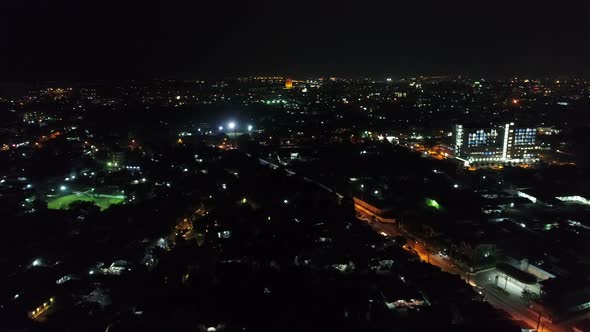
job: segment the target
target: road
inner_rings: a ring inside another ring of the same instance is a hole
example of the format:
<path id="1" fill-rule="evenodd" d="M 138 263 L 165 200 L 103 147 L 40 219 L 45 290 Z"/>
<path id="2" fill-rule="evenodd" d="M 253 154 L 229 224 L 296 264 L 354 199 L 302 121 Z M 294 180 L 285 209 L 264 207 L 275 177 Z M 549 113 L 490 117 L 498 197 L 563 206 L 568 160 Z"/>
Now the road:
<path id="1" fill-rule="evenodd" d="M 491 269 L 469 274 L 469 284 L 481 290 L 486 301 L 496 308 L 507 312 L 514 320 L 518 320 L 524 322 L 531 328 L 536 328 L 539 316 L 537 312 L 532 311 L 518 294 L 505 294 L 494 284 L 496 275 L 500 274 L 495 268 Z M 390 236 L 404 236 L 408 241 L 405 248 L 410 251 L 415 251 L 422 260 L 440 268 L 446 272 L 459 275 L 462 279 L 467 280 L 468 276 L 465 270 L 453 262 L 450 258 L 446 257 L 427 249 L 427 244 L 423 241 L 399 229 L 398 224 L 385 224 L 377 222 L 370 222 L 371 216 L 361 216 L 360 220 L 364 222 L 368 222 L 374 230 L 383 235 Z M 568 332 L 572 330 L 549 322 L 543 318 L 538 331 L 549 332 Z"/>
<path id="2" fill-rule="evenodd" d="M 414 250 L 422 260 L 440 268 L 446 272 L 459 275 L 462 279 L 467 280 L 469 276 L 469 284 L 483 291 L 485 300 L 493 306 L 506 312 L 515 320 L 523 321 L 532 328 L 536 328 L 539 314 L 529 309 L 528 307 L 520 297 L 514 294 L 507 295 L 503 293 L 494 285 L 494 278 L 490 279 L 489 274 L 484 273 L 484 271 L 469 274 L 465 270 L 458 266 L 450 259 L 433 252 L 429 252 L 426 242 L 400 229 L 397 224 L 386 224 L 379 222 L 373 222 L 373 214 L 369 211 L 361 211 L 357 210 L 360 215 L 359 220 L 369 223 L 377 232 L 386 236 L 404 236 L 409 241 L 406 247 L 410 251 Z M 543 318 L 539 330 L 545 332 L 569 332 L 572 330 L 563 326 L 552 324 Z M 314 180 L 305 177 L 305 180 L 316 184 L 342 199 L 342 195 L 330 188 Z M 278 169 L 281 166 L 260 158 L 259 162 L 263 165 Z M 295 175 L 295 172 L 286 169 L 286 172 L 291 175 Z M 496 272 L 492 271 L 488 271 L 492 274 Z"/>

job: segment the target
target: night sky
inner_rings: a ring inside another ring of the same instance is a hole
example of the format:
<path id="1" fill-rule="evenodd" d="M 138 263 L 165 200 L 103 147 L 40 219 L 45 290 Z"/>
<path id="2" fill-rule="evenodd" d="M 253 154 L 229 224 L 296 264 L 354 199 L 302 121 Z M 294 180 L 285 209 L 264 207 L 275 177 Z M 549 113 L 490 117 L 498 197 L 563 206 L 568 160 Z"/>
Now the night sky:
<path id="1" fill-rule="evenodd" d="M 144 78 L 203 78 L 255 74 L 352 76 L 350 77 L 455 74 L 494 76 L 509 75 L 590 75 L 590 5 L 588 1 L 486 1 L 482 0 L 362 1 L 193 1 L 189 3 L 176 1 L 143 2 L 129 1 L 50 1 L 2 0 L 0 6 L 0 69 L 4 80 L 36 79 L 75 80 Z"/>

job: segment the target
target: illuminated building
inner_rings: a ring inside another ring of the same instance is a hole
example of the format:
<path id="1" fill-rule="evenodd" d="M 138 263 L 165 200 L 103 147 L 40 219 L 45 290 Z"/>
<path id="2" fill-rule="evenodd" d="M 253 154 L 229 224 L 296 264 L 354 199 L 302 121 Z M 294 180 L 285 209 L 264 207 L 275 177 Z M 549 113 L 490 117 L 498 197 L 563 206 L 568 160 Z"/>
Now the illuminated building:
<path id="1" fill-rule="evenodd" d="M 287 78 L 285 82 L 285 89 L 292 89 L 293 87 L 293 83 L 292 79 L 288 78 Z"/>
<path id="2" fill-rule="evenodd" d="M 466 165 L 473 163 L 487 164 L 508 163 L 517 163 L 530 164 L 538 161 L 537 132 L 535 128 L 516 128 L 514 123 L 507 123 L 507 124 L 490 128 L 466 128 L 462 125 L 455 125 L 454 132 L 454 145 L 455 157 L 464 161 Z"/>

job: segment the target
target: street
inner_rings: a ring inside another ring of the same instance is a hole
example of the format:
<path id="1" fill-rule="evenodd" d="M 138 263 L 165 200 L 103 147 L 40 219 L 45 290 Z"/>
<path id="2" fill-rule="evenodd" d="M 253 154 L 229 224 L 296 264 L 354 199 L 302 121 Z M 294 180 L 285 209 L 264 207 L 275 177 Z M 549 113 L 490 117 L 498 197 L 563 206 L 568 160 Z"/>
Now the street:
<path id="1" fill-rule="evenodd" d="M 536 328 L 539 317 L 538 313 L 531 310 L 521 297 L 519 292 L 515 290 L 516 286 L 509 281 L 502 279 L 499 284 L 503 286 L 505 282 L 513 288 L 512 291 L 504 293 L 495 285 L 495 276 L 501 273 L 494 268 L 474 273 L 469 273 L 469 284 L 481 290 L 486 301 L 496 308 L 505 311 L 515 320 L 521 321 L 527 324 L 532 329 Z M 400 229 L 397 224 L 386 224 L 378 222 L 368 222 L 372 216 L 360 216 L 359 220 L 369 223 L 374 230 L 381 234 L 389 237 L 400 236 L 404 236 L 408 241 L 404 247 L 409 251 L 414 251 L 420 258 L 423 261 L 438 267 L 444 271 L 453 274 L 457 274 L 464 280 L 468 279 L 468 273 L 455 263 L 448 257 L 443 257 L 438 253 L 427 250 L 425 242 Z M 568 332 L 572 330 L 549 322 L 543 317 L 539 326 L 539 331 L 548 332 Z"/>
<path id="2" fill-rule="evenodd" d="M 420 258 L 423 261 L 438 267 L 442 270 L 449 273 L 458 275 L 465 280 L 469 280 L 470 285 L 482 291 L 485 300 L 496 308 L 505 311 L 515 320 L 524 322 L 532 329 L 536 329 L 539 318 L 539 313 L 532 311 L 520 296 L 520 292 L 513 290 L 512 292 L 504 293 L 494 284 L 496 275 L 500 274 L 495 268 L 474 273 L 469 273 L 456 264 L 447 256 L 443 257 L 438 253 L 429 251 L 424 240 L 419 239 L 399 228 L 398 224 L 389 224 L 373 221 L 375 215 L 366 209 L 359 210 L 359 206 L 355 206 L 358 220 L 369 224 L 376 232 L 389 237 L 400 236 L 404 236 L 408 241 L 405 247 L 407 250 L 415 252 Z M 539 326 L 539 331 L 548 332 L 568 332 L 572 330 L 563 326 L 550 323 L 542 317 Z M 340 197 L 342 196 L 333 190 L 316 181 L 306 178 L 306 181 L 312 182 L 329 191 L 336 194 Z M 275 168 L 280 166 L 259 158 L 261 164 Z M 292 175 L 296 173 L 288 170 L 288 173 Z"/>

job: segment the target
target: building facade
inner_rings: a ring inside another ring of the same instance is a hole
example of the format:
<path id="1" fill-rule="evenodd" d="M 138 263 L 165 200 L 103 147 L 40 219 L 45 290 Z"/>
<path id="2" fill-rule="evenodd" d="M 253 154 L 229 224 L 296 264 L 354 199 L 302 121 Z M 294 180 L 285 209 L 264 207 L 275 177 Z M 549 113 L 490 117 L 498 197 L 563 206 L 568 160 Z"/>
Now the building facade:
<path id="1" fill-rule="evenodd" d="M 454 153 L 456 158 L 464 161 L 466 166 L 473 164 L 498 164 L 511 163 L 530 164 L 538 162 L 538 157 L 537 132 L 535 128 L 526 128 L 516 127 L 514 123 L 509 123 L 502 125 L 489 128 L 467 128 L 460 124 L 455 125 L 453 132 L 454 140 Z"/>

